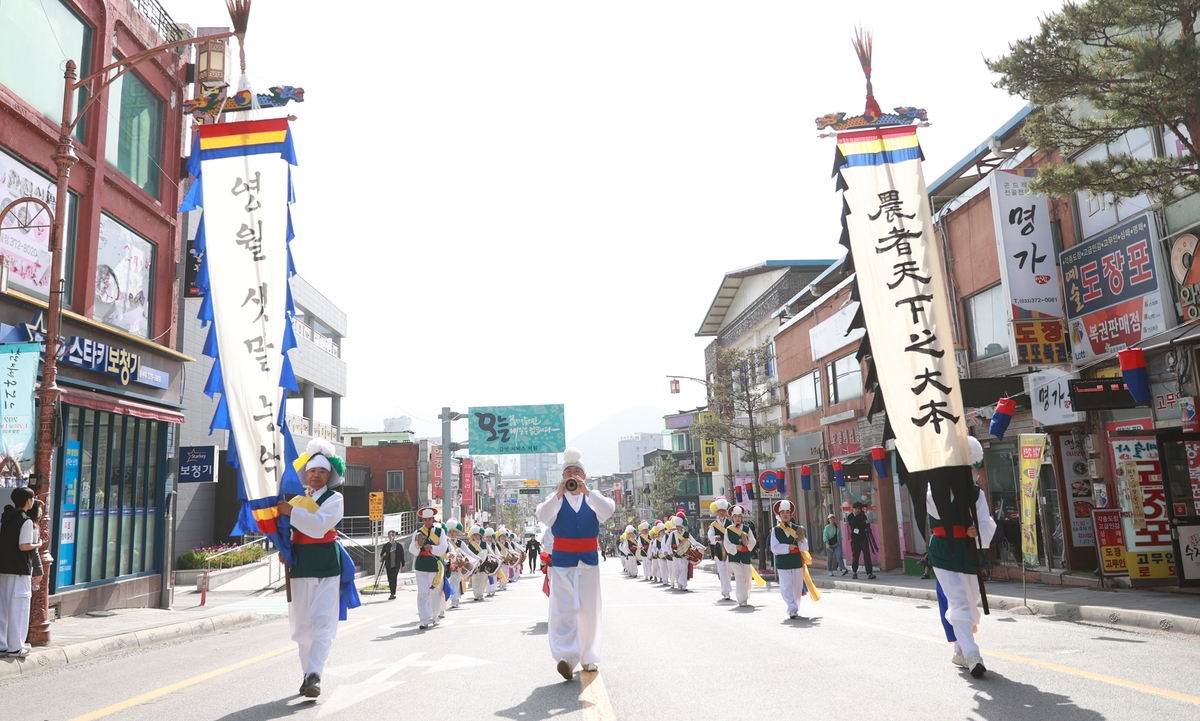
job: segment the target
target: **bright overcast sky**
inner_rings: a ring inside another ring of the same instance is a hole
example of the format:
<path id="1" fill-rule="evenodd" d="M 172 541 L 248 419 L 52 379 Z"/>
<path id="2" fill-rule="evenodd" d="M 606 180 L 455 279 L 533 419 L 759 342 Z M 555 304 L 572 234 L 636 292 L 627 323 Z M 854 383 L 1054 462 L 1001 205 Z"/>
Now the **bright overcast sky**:
<path id="1" fill-rule="evenodd" d="M 350 316 L 344 348 L 351 380 L 342 425 L 378 430 L 386 416 L 411 415 L 418 434 L 433 435 L 440 406 L 566 403 L 569 437 L 630 406 L 689 407 L 703 403 L 703 387 L 685 383 L 686 396 L 669 396 L 665 374 L 703 376 L 703 340 L 694 336 L 724 274 L 769 259 L 836 258 L 840 206 L 830 179 L 834 142 L 817 137 L 812 119 L 829 112 L 862 113 L 865 83 L 849 40 L 858 21 L 875 31 L 874 86 L 881 107 L 926 107 L 933 126 L 922 131 L 927 181 L 936 178 L 1024 106 L 995 87 L 982 61 L 1037 30 L 1037 18 L 1062 6 L 1060 0 L 1013 0 L 987 10 L 961 0 L 902 3 L 579 1 L 331 2 L 254 0 L 247 43 L 248 67 L 256 91 L 281 83 L 305 87 L 306 103 L 292 107 L 298 156 L 295 257 L 298 271 Z M 176 21 L 194 26 L 228 26 L 221 0 L 161 0 Z"/>

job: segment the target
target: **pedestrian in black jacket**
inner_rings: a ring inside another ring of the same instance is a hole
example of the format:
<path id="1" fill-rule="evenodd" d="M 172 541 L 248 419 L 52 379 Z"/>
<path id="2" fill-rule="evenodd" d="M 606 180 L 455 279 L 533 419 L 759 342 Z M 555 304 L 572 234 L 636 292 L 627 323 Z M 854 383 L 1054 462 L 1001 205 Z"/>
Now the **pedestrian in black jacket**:
<path id="1" fill-rule="evenodd" d="M 395 531 L 388 531 L 388 542 L 383 545 L 380 551 L 380 559 L 384 564 L 388 579 L 390 593 L 389 600 L 396 599 L 397 580 L 398 574 L 402 569 L 406 561 L 403 544 L 399 543 Z"/>
<path id="2" fill-rule="evenodd" d="M 531 536 L 526 545 L 526 555 L 527 559 L 530 564 L 530 572 L 536 572 L 537 561 L 541 550 L 541 545 L 535 536 Z"/>
<path id="3" fill-rule="evenodd" d="M 874 540 L 869 521 L 864 512 L 864 503 L 855 501 L 852 513 L 847 516 L 846 521 L 850 530 L 850 534 L 852 557 L 852 578 L 857 579 L 860 553 L 863 558 L 868 579 L 874 580 L 876 577 L 873 572 L 871 558 L 871 549 L 874 544 Z"/>

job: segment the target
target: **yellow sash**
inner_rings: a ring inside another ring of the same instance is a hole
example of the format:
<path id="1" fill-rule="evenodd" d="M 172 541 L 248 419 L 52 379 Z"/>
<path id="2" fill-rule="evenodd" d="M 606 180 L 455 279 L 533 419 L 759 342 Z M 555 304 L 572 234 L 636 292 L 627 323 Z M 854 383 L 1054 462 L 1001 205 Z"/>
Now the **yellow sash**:
<path id="1" fill-rule="evenodd" d="M 435 556 L 438 561 L 438 571 L 432 583 L 430 588 L 441 588 L 445 573 L 445 564 L 442 558 Z M 440 542 L 440 537 L 435 531 L 431 534 L 432 529 L 427 529 L 423 526 L 416 531 L 432 541 L 435 545 Z"/>
<path id="2" fill-rule="evenodd" d="M 726 531 L 726 526 L 722 525 L 719 520 L 714 520 L 710 525 L 713 527 L 717 528 L 723 535 Z"/>

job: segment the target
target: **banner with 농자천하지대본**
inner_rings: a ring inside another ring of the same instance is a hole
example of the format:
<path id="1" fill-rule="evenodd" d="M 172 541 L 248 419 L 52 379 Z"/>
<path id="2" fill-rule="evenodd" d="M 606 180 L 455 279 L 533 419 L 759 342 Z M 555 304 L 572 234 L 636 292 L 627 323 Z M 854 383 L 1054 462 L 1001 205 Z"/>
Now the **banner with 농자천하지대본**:
<path id="1" fill-rule="evenodd" d="M 292 327 L 293 306 L 290 285 L 293 270 L 289 246 L 292 235 L 290 204 L 293 198 L 290 167 L 296 162 L 287 119 L 279 119 L 201 126 L 195 138 L 188 169 L 196 178 L 180 211 L 204 209 L 195 243 L 202 260 L 196 283 L 205 291 L 198 317 L 210 327 L 203 352 L 216 360 L 204 391 L 210 396 L 221 395 L 211 427 L 231 431 L 233 439 L 226 459 L 238 468 L 243 506 L 233 536 L 252 531 L 268 534 L 287 556 L 290 548 L 286 519 L 278 514 L 276 505 L 282 496 L 303 492 L 293 464 L 297 456 L 285 419 L 286 390 L 298 391 L 287 352 L 296 345 Z"/>
<path id="2" fill-rule="evenodd" d="M 966 427 L 954 349 L 953 321 L 921 166 L 922 156 L 915 127 L 886 127 L 838 134 L 837 168 L 844 188 L 843 243 L 848 241 L 856 274 L 856 286 L 871 352 L 888 360 L 873 365 L 898 450 L 910 473 L 967 464 Z"/>

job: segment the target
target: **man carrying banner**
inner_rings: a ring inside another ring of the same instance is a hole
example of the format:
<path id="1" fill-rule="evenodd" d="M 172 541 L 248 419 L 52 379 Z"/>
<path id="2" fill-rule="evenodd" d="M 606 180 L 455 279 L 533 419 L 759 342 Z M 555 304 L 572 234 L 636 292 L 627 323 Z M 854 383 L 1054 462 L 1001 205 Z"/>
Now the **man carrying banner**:
<path id="1" fill-rule="evenodd" d="M 601 650 L 601 593 L 599 575 L 598 537 L 600 525 L 609 519 L 616 510 L 613 501 L 588 488 L 580 451 L 570 447 L 564 452 L 563 481 L 555 493 L 536 508 L 536 518 L 551 529 L 553 535 L 552 560 L 549 570 L 549 604 L 548 637 L 552 657 L 557 661 L 557 670 L 567 681 L 572 679 L 574 666 L 581 663 L 583 671 L 596 672 Z"/>
<path id="2" fill-rule="evenodd" d="M 744 523 L 744 509 L 736 504 L 732 509 L 732 519 L 726 527 L 723 542 L 728 559 L 729 568 L 735 577 L 737 602 L 740 607 L 748 606 L 753 560 L 751 553 L 756 546 L 756 538 L 749 524 Z"/>
<path id="3" fill-rule="evenodd" d="M 729 562 L 726 558 L 726 549 L 724 543 L 725 527 L 728 522 L 727 518 L 729 503 L 723 496 L 716 499 L 712 504 L 712 509 L 715 513 L 717 519 L 708 526 L 708 539 L 716 565 L 723 600 L 730 600 L 731 587 Z"/>
<path id="4" fill-rule="evenodd" d="M 345 468 L 340 458 L 333 455 L 333 448 L 313 449 L 311 445 L 303 476 L 307 495 L 278 503 L 278 513 L 290 517 L 294 562 L 289 571 L 290 601 L 288 605 L 292 640 L 298 644 L 303 677 L 299 693 L 310 698 L 319 697 L 321 677 L 337 631 L 342 568 L 335 527 L 343 519 L 344 507 L 342 495 L 333 490 L 343 482 L 338 468 Z"/>
<path id="5" fill-rule="evenodd" d="M 415 558 L 414 564 L 417 592 L 417 604 L 421 630 L 429 629 L 438 622 L 443 591 L 442 577 L 443 571 L 442 559 L 447 549 L 447 541 L 440 528 L 434 526 L 437 508 L 427 507 L 417 511 L 422 525 L 413 536 L 410 546 L 410 552 Z"/>

